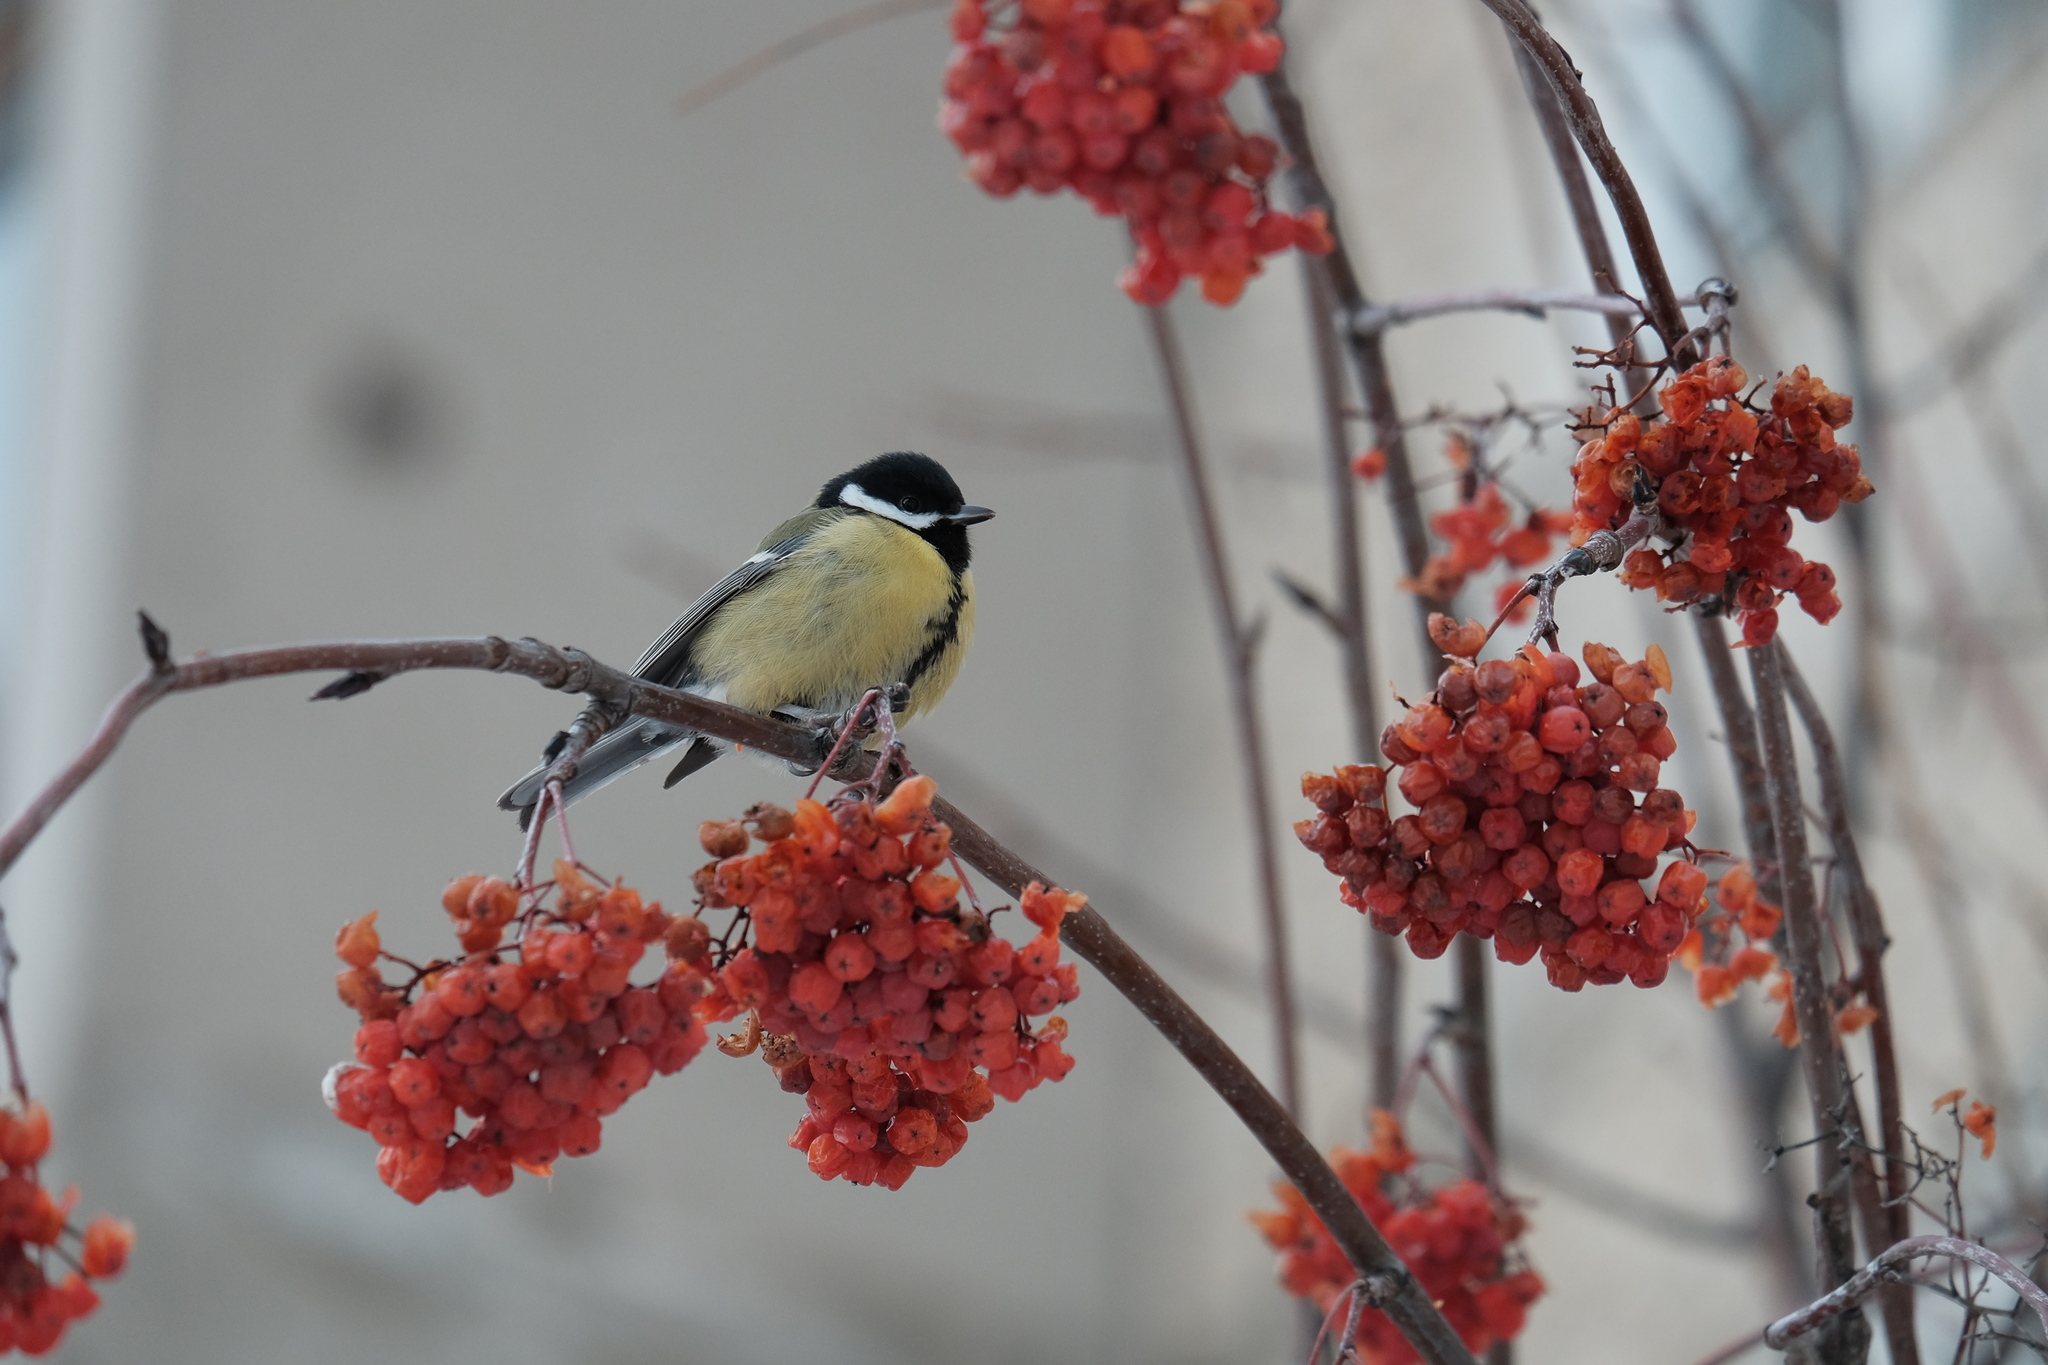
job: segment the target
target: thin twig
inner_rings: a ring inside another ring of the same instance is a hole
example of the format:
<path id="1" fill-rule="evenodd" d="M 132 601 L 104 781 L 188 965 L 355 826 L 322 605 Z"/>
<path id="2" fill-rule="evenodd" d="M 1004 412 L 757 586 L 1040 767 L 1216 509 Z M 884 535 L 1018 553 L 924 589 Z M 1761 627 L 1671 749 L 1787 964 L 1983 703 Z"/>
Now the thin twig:
<path id="1" fill-rule="evenodd" d="M 1674 366 L 1683 371 L 1699 360 L 1644 205 L 1630 175 L 1604 129 L 1599 112 L 1570 57 L 1522 0 L 1482 0 L 1503 22 L 1518 43 L 1526 49 L 1558 97 L 1574 135 L 1608 193 L 1628 244 L 1645 297 L 1649 321 L 1662 339 Z"/>
<path id="2" fill-rule="evenodd" d="M 1202 455 L 1186 366 L 1168 313 L 1156 307 L 1146 311 L 1171 410 L 1200 558 L 1223 651 L 1252 839 L 1266 946 L 1269 1004 L 1275 1033 L 1281 1096 L 1290 1113 L 1301 1115 L 1298 1021 L 1288 954 L 1288 936 L 1271 795 L 1267 782 L 1265 740 L 1258 705 L 1255 660 L 1256 627 L 1245 625 L 1239 614 L 1224 541 Z"/>
<path id="3" fill-rule="evenodd" d="M 1429 539 L 1401 418 L 1379 333 L 1344 330 L 1374 444 L 1386 457 L 1386 497 L 1396 527 L 1403 567 L 1410 579 L 1419 579 L 1429 555 Z M 1280 141 L 1288 156 L 1294 193 L 1299 209 L 1321 209 L 1327 216 L 1335 248 L 1323 259 L 1340 317 L 1355 317 L 1369 306 L 1357 274 L 1336 205 L 1323 178 L 1303 106 L 1292 85 L 1285 59 L 1261 79 Z M 1423 659 L 1427 670 L 1442 656 L 1427 636 L 1427 615 L 1449 605 L 1417 595 L 1416 601 Z"/>
<path id="4" fill-rule="evenodd" d="M 1850 923 L 1857 950 L 1856 982 L 1876 1016 L 1870 1026 L 1879 1114 L 1878 1146 L 1884 1151 L 1885 1217 L 1864 1216 L 1866 1244 L 1902 1242 L 1910 1233 L 1905 1142 L 1892 1012 L 1881 958 L 1890 944 L 1876 895 L 1867 878 L 1851 822 L 1846 773 L 1826 716 L 1788 651 L 1779 650 L 1785 688 L 1802 721 L 1812 747 L 1831 844 L 1846 883 Z M 1917 1355 L 1917 1346 L 1904 1346 L 1911 1341 L 1912 1305 L 1909 1290 L 1885 1291 L 1887 1325 L 1894 1359 L 1901 1361 L 1901 1347 Z M 1892 1306 L 1894 1296 L 1905 1299 L 1903 1311 Z"/>
<path id="5" fill-rule="evenodd" d="M 13 975 L 19 961 L 6 926 L 4 910 L 0 910 L 0 1039 L 4 1039 L 10 1086 L 18 1101 L 25 1107 L 29 1099 L 29 1091 L 19 1054 L 12 1013 L 12 993 Z"/>
<path id="6" fill-rule="evenodd" d="M 1367 764 L 1377 757 L 1379 727 L 1364 570 L 1364 554 L 1357 502 L 1358 480 L 1351 470 L 1345 379 L 1341 341 L 1336 332 L 1336 296 L 1322 261 L 1304 256 L 1303 270 L 1322 419 L 1326 479 L 1332 519 L 1333 580 L 1336 601 L 1325 616 L 1338 642 L 1356 760 Z M 1369 1103 L 1376 1108 L 1391 1108 L 1400 1068 L 1400 1011 L 1403 959 L 1394 938 L 1370 929 L 1366 928 L 1366 1032 Z"/>
<path id="7" fill-rule="evenodd" d="M 1354 1199 L 1281 1106 L 1206 1023 L 1119 938 L 1094 908 L 1068 914 L 1061 931 L 1064 940 L 1101 972 L 1151 1021 L 1230 1105 L 1315 1210 L 1349 1261 L 1385 1299 L 1375 1301 L 1428 1362 L 1471 1362 L 1472 1358 L 1429 1301 L 1427 1294 L 1381 1238 Z M 1024 863 L 941 797 L 933 809 L 953 830 L 953 845 L 966 859 L 1012 895 L 1033 880 L 1052 885 L 1055 880 Z"/>
<path id="8" fill-rule="evenodd" d="M 1354 331 L 1374 334 L 1411 321 L 1464 312 L 1497 311 L 1522 314 L 1541 320 L 1551 309 L 1602 314 L 1616 320 L 1638 316 L 1642 306 L 1632 298 L 1612 293 L 1589 294 L 1563 289 L 1514 290 L 1498 289 L 1424 296 L 1363 307 L 1349 315 L 1349 324 Z M 1625 321 L 1617 341 L 1627 336 Z"/>
<path id="9" fill-rule="evenodd" d="M 2048 1294 L 2019 1267 L 1986 1247 L 1954 1237 L 1934 1235 L 1905 1239 L 1889 1248 L 1846 1282 L 1817 1301 L 1770 1324 L 1764 1331 L 1764 1342 L 1780 1351 L 1793 1339 L 1840 1317 L 1883 1283 L 1900 1273 L 1911 1260 L 1925 1256 L 1945 1256 L 1979 1267 L 2008 1285 L 2032 1308 L 2048 1331 Z"/>
<path id="10" fill-rule="evenodd" d="M 1372 430 L 1373 443 L 1385 456 L 1386 497 L 1397 531 L 1404 568 L 1410 580 L 1421 581 L 1428 557 L 1429 539 L 1380 333 L 1346 328 L 1345 337 Z M 1292 163 L 1291 179 L 1301 208 L 1319 208 L 1327 214 L 1335 247 L 1324 259 L 1338 314 L 1351 319 L 1369 307 L 1340 227 L 1336 207 L 1321 173 L 1304 110 L 1284 60 L 1260 80 L 1276 123 L 1280 141 Z M 1428 636 L 1427 622 L 1430 612 L 1448 610 L 1450 603 L 1414 594 L 1422 660 L 1432 674 L 1443 656 Z M 1466 1031 L 1462 1044 L 1475 1061 L 1469 1069 L 1461 1064 L 1461 1075 L 1469 1079 L 1491 1077 L 1490 1040 L 1482 1027 Z M 1483 960 L 1471 976 L 1482 984 L 1489 967 Z M 1483 1022 L 1487 1013 L 1482 1000 L 1471 1014 Z M 1473 1107 L 1492 1113 L 1491 1095 Z M 1498 1142 L 1497 1132 L 1485 1132 L 1488 1142 Z"/>
<path id="11" fill-rule="evenodd" d="M 818 22 L 766 48 L 686 92 L 675 101 L 678 115 L 689 115 L 770 70 L 815 47 L 867 27 L 910 13 L 943 7 L 949 0 L 882 0 Z"/>

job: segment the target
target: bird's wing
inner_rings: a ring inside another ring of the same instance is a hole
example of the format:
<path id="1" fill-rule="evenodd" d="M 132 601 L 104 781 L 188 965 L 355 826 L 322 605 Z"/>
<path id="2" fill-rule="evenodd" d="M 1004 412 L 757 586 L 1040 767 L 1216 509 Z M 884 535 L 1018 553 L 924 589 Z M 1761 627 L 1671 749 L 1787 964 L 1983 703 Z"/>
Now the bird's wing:
<path id="1" fill-rule="evenodd" d="M 669 687 L 684 683 L 691 643 L 717 610 L 769 576 L 794 552 L 809 540 L 815 528 L 807 527 L 795 533 L 781 538 L 759 551 L 702 594 L 640 657 L 633 667 L 634 676 Z"/>

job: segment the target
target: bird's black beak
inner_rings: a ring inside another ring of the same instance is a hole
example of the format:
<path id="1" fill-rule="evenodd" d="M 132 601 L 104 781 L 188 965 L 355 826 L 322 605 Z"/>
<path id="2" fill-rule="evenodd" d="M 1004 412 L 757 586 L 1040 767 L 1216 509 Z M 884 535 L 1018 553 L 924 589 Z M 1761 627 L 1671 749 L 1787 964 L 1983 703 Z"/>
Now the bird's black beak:
<path id="1" fill-rule="evenodd" d="M 944 518 L 950 524 L 964 526 L 987 521 L 995 515 L 992 509 L 970 505 L 962 507 L 954 513 L 948 515 Z"/>

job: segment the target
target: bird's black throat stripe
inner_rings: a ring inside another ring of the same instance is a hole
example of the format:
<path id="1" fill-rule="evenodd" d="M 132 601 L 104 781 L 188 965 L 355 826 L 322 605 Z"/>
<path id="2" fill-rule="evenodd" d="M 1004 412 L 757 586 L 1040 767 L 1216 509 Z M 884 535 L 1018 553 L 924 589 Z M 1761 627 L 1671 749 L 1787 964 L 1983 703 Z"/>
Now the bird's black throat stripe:
<path id="1" fill-rule="evenodd" d="M 945 616 L 933 637 L 910 667 L 903 682 L 914 687 L 921 678 L 957 640 L 960 615 L 966 599 L 966 591 L 962 579 L 956 573 Z"/>

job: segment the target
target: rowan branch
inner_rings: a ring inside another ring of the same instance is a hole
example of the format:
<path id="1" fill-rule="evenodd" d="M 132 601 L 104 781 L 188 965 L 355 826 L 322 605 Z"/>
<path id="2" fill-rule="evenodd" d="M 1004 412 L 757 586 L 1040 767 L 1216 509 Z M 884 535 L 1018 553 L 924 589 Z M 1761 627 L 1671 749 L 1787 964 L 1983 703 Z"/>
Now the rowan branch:
<path id="1" fill-rule="evenodd" d="M 1495 289 L 1431 295 L 1361 307 L 1348 315 L 1349 326 L 1355 334 L 1375 334 L 1412 321 L 1462 312 L 1495 311 L 1518 313 L 1543 321 L 1550 310 L 1581 311 L 1622 319 L 1640 316 L 1643 306 L 1635 299 L 1619 294 L 1588 294 L 1565 289 L 1525 290 Z"/>
<path id="2" fill-rule="evenodd" d="M 1093 907 L 1068 914 L 1060 931 L 1064 941 L 1115 985 L 1175 1047 L 1233 1109 L 1316 1212 L 1350 1262 L 1383 1295 L 1375 1301 L 1427 1362 L 1475 1362 L 1405 1266 L 1386 1244 L 1358 1204 L 1280 1104 L 1205 1021 L 1121 939 Z M 943 798 L 934 799 L 933 810 L 953 829 L 953 849 L 1007 891 L 1016 895 L 1033 880 L 1055 885 L 1055 880 L 1027 864 Z"/>
<path id="3" fill-rule="evenodd" d="M 1748 650 L 1781 882 L 1786 966 L 1791 976 L 1793 1008 L 1800 1032 L 1799 1051 L 1816 1132 L 1827 1132 L 1847 1122 L 1846 1078 L 1823 967 L 1821 931 L 1799 787 L 1799 775 L 1782 680 L 1782 643 L 1775 641 Z M 1823 1286 L 1831 1288 L 1845 1283 L 1852 1275 L 1854 1244 L 1846 1185 L 1854 1182 L 1856 1166 L 1868 1169 L 1845 1141 L 1816 1143 L 1815 1225 Z M 1824 1338 L 1820 1351 L 1825 1362 L 1861 1362 L 1867 1349 L 1868 1323 L 1858 1317 L 1845 1319 Z"/>
<path id="4" fill-rule="evenodd" d="M 152 666 L 115 699 L 87 745 L 0 834 L 1 877 L 60 808 L 111 755 L 138 716 L 166 695 L 268 677 L 335 671 L 380 682 L 409 671 L 465 668 L 526 677 L 551 689 L 588 695 L 618 717 L 635 716 L 662 721 L 812 768 L 824 762 L 830 747 L 828 734 L 652 684 L 610 667 L 582 652 L 527 638 L 510 642 L 496 636 L 376 641 L 340 641 L 234 650 L 174 660 L 162 632 L 144 617 L 143 636 Z M 1382 1308 L 1429 1365 L 1475 1365 L 1472 1356 L 1342 1183 L 1282 1107 L 1214 1030 L 1090 907 L 1067 915 L 1061 936 L 1168 1038 L 1239 1117 L 1323 1221 L 1356 1270 L 1374 1286 Z M 1058 879 L 1032 868 L 949 802 L 934 803 L 954 832 L 953 850 L 1012 895 L 1034 880 L 1056 886 Z M 875 758 L 851 746 L 827 775 L 846 782 L 867 776 Z"/>
<path id="5" fill-rule="evenodd" d="M 1644 292 L 1648 319 L 1662 339 L 1674 367 L 1688 370 L 1699 358 L 1688 331 L 1646 209 L 1630 175 L 1604 129 L 1600 114 L 1572 60 L 1522 0 L 1482 0 L 1501 20 L 1539 68 L 1561 104 L 1573 134 L 1608 193 L 1627 242 Z"/>
<path id="6" fill-rule="evenodd" d="M 1866 1244 L 1902 1241 L 1910 1232 L 1910 1212 L 1906 1205 L 1907 1169 L 1892 1012 L 1881 960 L 1890 943 L 1875 892 L 1867 878 L 1851 821 L 1846 772 L 1831 728 L 1818 702 L 1789 653 L 1781 648 L 1780 659 L 1786 692 L 1800 716 L 1813 751 L 1830 842 L 1846 885 L 1850 922 L 1857 953 L 1856 984 L 1877 1016 L 1870 1025 L 1879 1113 L 1879 1146 L 1884 1154 L 1884 1216 L 1864 1211 Z"/>
<path id="7" fill-rule="evenodd" d="M 1967 1262 L 1989 1272 L 2014 1290 L 2038 1316 L 2048 1332 L 2048 1294 L 2018 1266 L 1989 1248 L 1953 1237 L 1932 1235 L 1906 1239 L 1889 1248 L 1839 1287 L 1808 1306 L 1771 1323 L 1762 1334 L 1765 1344 L 1782 1351 L 1790 1341 L 1844 1314 L 1885 1283 L 1898 1282 L 1904 1267 L 1914 1259 L 1927 1256 L 1944 1256 Z"/>
<path id="8" fill-rule="evenodd" d="M 733 91 L 757 77 L 815 47 L 870 26 L 913 12 L 941 8 L 948 0 L 883 0 L 819 21 L 775 43 L 690 89 L 675 101 L 676 113 L 686 116 Z"/>
<path id="9" fill-rule="evenodd" d="M 1323 607 L 1324 619 L 1338 642 L 1356 761 L 1370 764 L 1378 754 L 1379 725 L 1365 583 L 1363 543 L 1357 504 L 1358 480 L 1351 470 L 1343 349 L 1336 322 L 1337 299 L 1324 262 L 1304 256 L 1303 271 L 1322 420 L 1324 464 L 1332 522 L 1334 604 Z M 1376 1108 L 1390 1108 L 1400 1073 L 1400 1007 L 1403 972 L 1402 950 L 1392 937 L 1366 927 L 1366 1038 L 1369 1102 Z M 1290 590 L 1319 602 L 1320 598 L 1288 579 Z"/>
<path id="10" fill-rule="evenodd" d="M 1194 526 L 1196 547 L 1202 565 L 1216 627 L 1223 644 L 1233 727 L 1238 744 L 1247 816 L 1251 829 L 1262 922 L 1266 937 L 1268 1006 L 1273 1016 L 1281 1097 L 1290 1114 L 1301 1115 L 1299 1033 L 1271 793 L 1268 787 L 1265 738 L 1258 706 L 1254 646 L 1259 626 L 1243 622 L 1236 600 L 1225 544 L 1201 450 L 1186 365 L 1170 317 L 1163 307 L 1146 309 L 1151 336 L 1164 380 Z"/>

